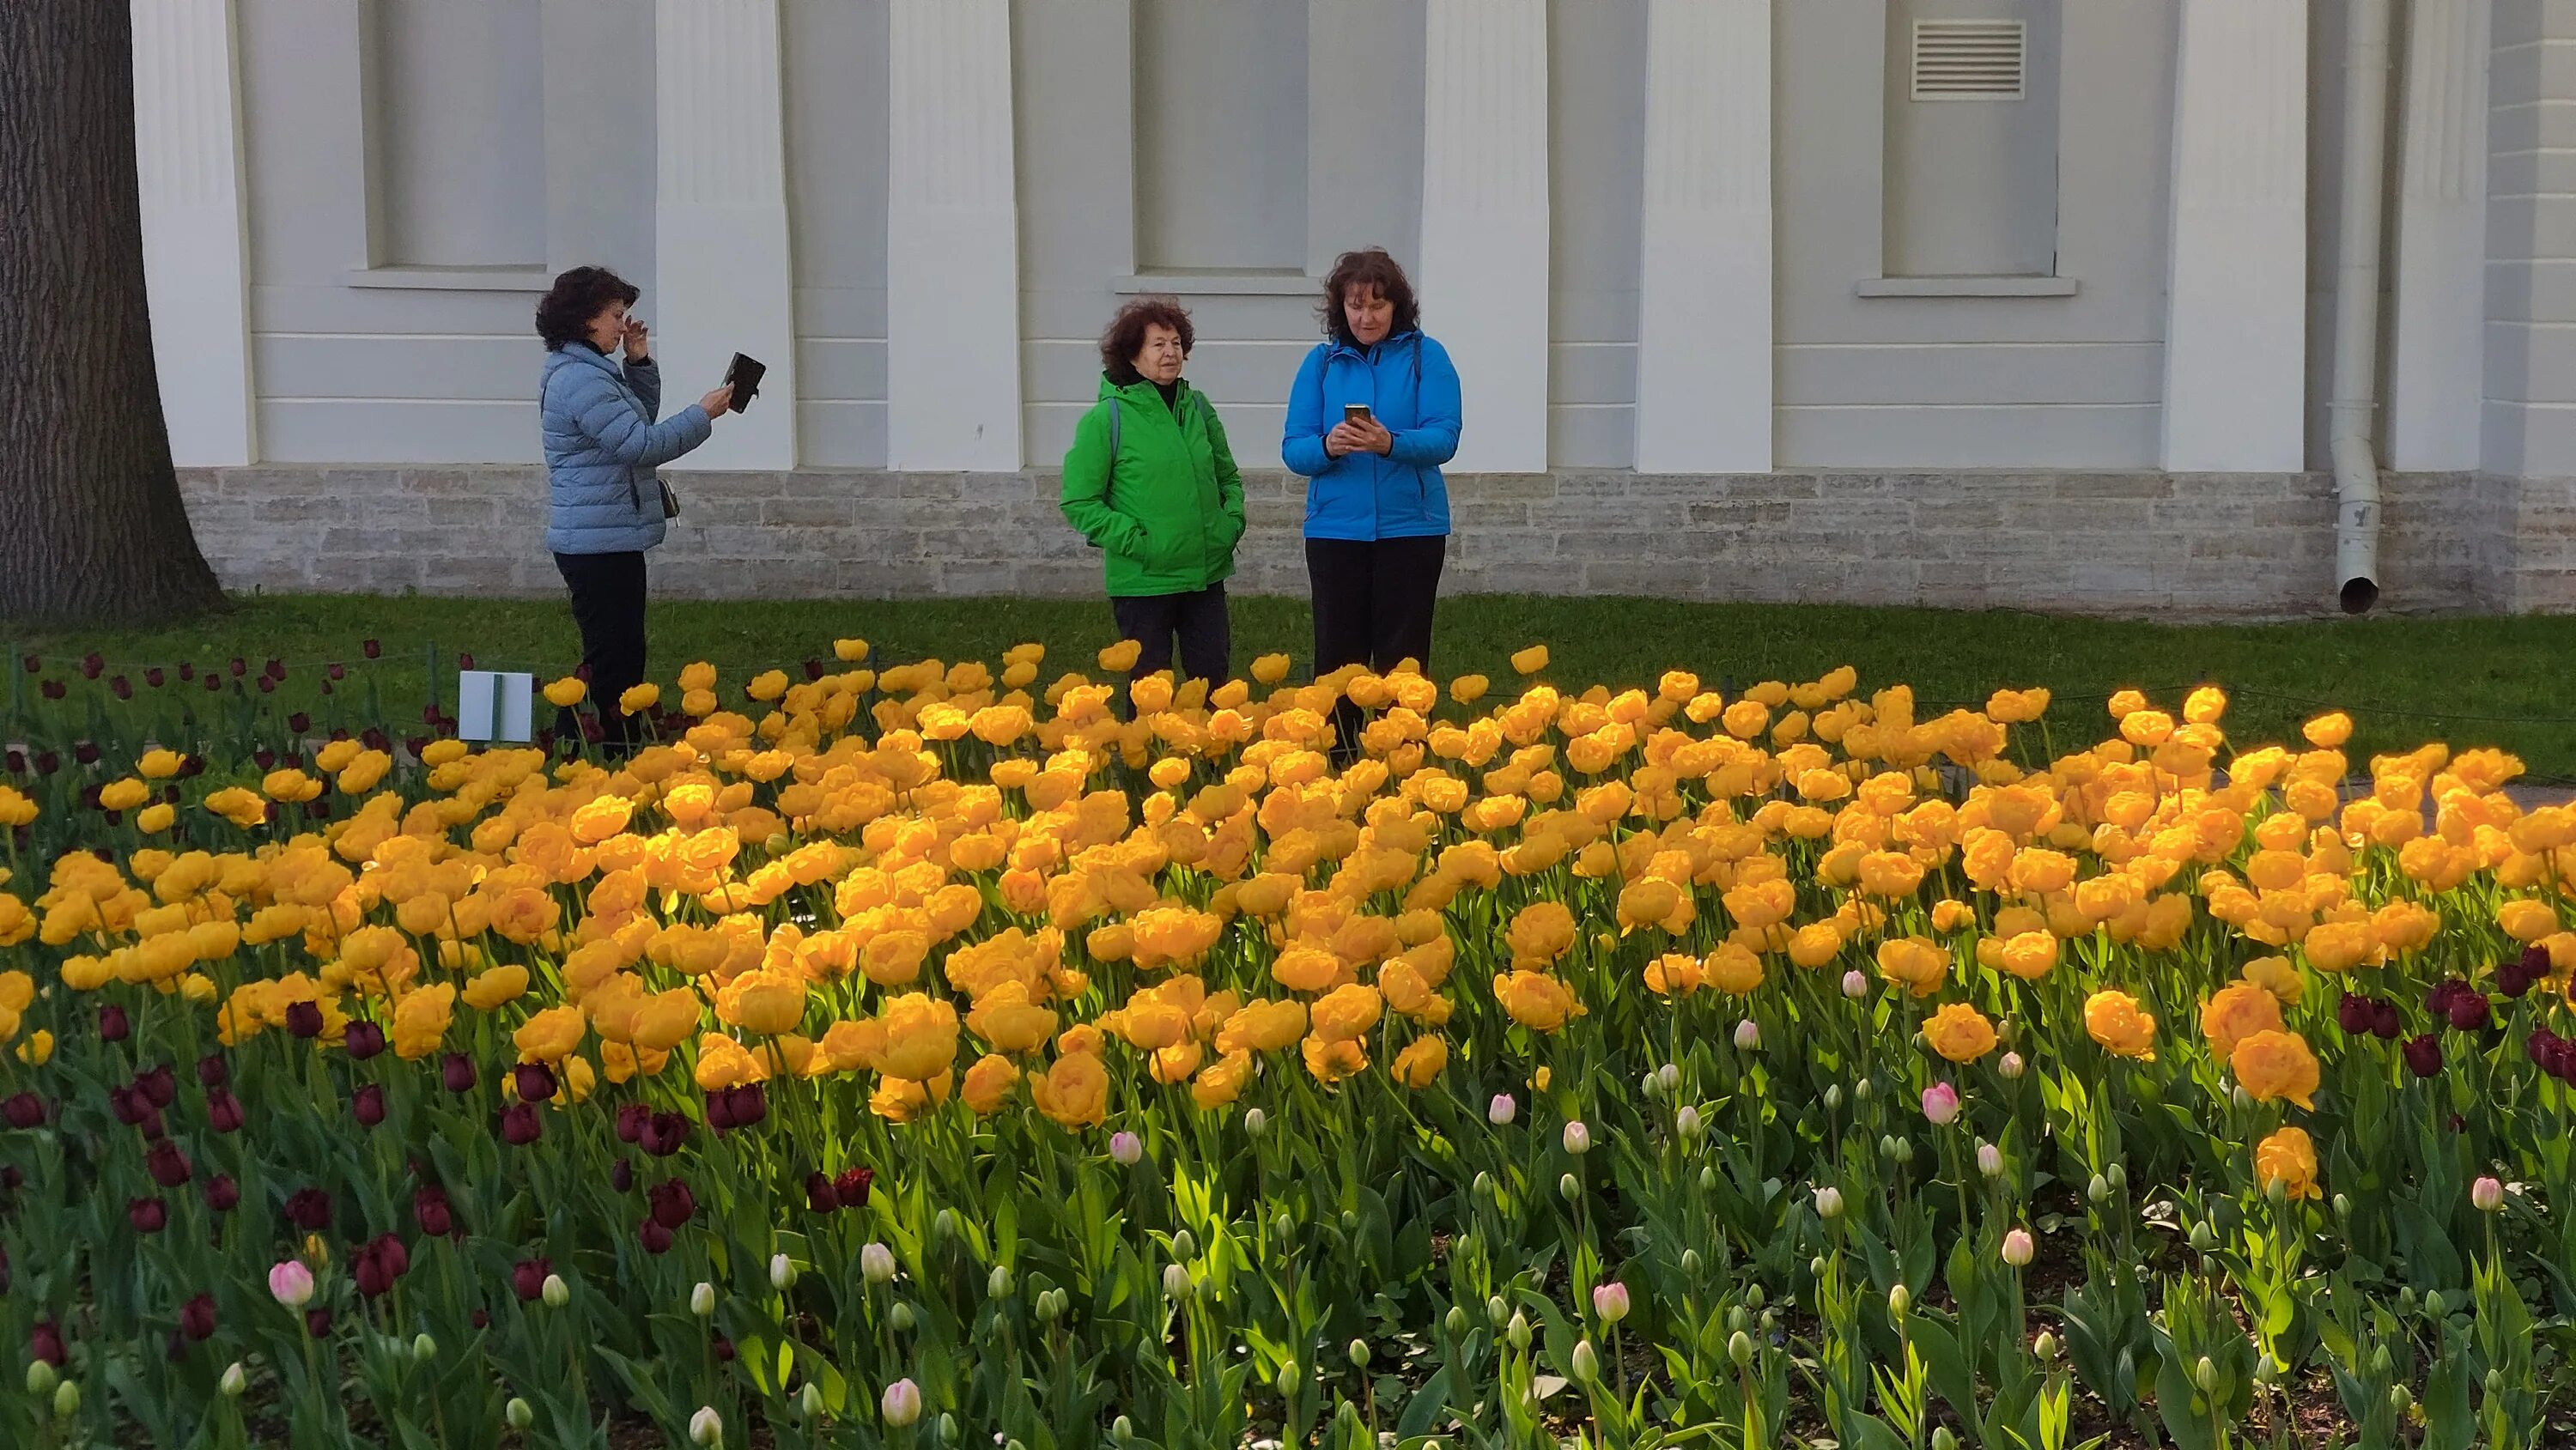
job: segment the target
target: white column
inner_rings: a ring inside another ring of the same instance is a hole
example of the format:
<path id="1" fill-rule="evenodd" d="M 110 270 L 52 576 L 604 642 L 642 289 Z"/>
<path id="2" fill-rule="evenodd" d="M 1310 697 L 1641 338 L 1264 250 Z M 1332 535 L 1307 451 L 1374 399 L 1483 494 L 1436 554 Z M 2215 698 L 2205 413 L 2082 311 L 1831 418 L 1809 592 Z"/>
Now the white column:
<path id="1" fill-rule="evenodd" d="M 892 0 L 890 19 L 887 293 L 889 467 L 897 470 L 1009 472 L 1022 466 L 1020 283 L 1017 245 L 1010 11 L 1008 0 Z M 1103 84 L 1125 89 L 1124 74 L 1102 78 Z"/>
<path id="2" fill-rule="evenodd" d="M 1465 430 L 1452 468 L 1462 472 L 1544 472 L 1547 466 L 1550 253 L 1547 22 L 1546 0 L 1427 0 L 1420 288 L 1427 331 L 1447 347 L 1461 378 Z"/>
<path id="3" fill-rule="evenodd" d="M 2172 471 L 2292 471 L 2303 467 L 2306 281 L 2305 254 L 2307 0 L 2181 0 L 2173 127 L 2162 465 Z"/>
<path id="4" fill-rule="evenodd" d="M 1765 472 L 1771 468 L 1773 432 L 1773 305 L 1771 179 L 1771 0 L 1649 0 L 1635 465 L 1643 473 Z"/>
<path id="5" fill-rule="evenodd" d="M 732 353 L 746 353 L 768 367 L 757 398 L 744 413 L 719 420 L 711 441 L 672 466 L 700 470 L 773 470 L 794 467 L 797 411 L 791 260 L 784 180 L 783 98 L 778 0 L 658 0 L 656 15 L 657 131 L 656 274 L 649 306 L 664 378 L 664 414 L 719 383 Z"/>
<path id="6" fill-rule="evenodd" d="M 131 0 L 138 190 L 155 360 L 173 459 L 181 467 L 248 465 L 256 455 L 247 297 L 247 254 L 237 48 L 233 0 Z"/>
<path id="7" fill-rule="evenodd" d="M 2389 465 L 2397 470 L 2475 470 L 2480 462 L 2484 366 L 2486 169 L 2490 0 L 2415 0 L 2409 10 L 2397 231 L 2394 329 L 2390 344 Z"/>

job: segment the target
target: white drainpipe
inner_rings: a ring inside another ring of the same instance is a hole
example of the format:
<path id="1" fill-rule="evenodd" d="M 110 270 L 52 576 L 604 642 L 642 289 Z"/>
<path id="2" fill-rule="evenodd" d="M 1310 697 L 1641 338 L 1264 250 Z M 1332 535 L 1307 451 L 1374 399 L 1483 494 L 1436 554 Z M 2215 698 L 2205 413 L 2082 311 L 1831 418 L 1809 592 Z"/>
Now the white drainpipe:
<path id="1" fill-rule="evenodd" d="M 2379 476 L 2373 446 L 2390 60 L 2391 0 L 2352 0 L 2348 15 L 2341 191 L 2342 202 L 2330 412 L 2330 444 L 2337 499 L 2336 554 L 2339 605 L 2348 614 L 2368 611 L 2378 599 Z"/>

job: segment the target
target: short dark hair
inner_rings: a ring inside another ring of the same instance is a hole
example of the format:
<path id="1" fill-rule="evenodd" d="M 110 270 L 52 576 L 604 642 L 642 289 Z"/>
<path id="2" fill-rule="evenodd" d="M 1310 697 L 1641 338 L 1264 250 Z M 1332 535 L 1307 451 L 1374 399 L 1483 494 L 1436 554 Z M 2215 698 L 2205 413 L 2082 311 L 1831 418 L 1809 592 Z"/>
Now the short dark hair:
<path id="1" fill-rule="evenodd" d="M 1135 384 L 1141 377 L 1133 360 L 1142 349 L 1149 327 L 1159 324 L 1176 332 L 1185 356 L 1194 349 L 1195 333 L 1188 312 L 1170 296 L 1139 296 L 1122 305 L 1113 316 L 1099 343 L 1103 367 L 1113 385 L 1123 387 Z"/>
<path id="2" fill-rule="evenodd" d="M 569 343 L 586 340 L 588 323 L 608 306 L 619 301 L 631 307 L 641 295 L 636 287 L 606 267 L 584 265 L 560 273 L 535 309 L 536 330 L 549 351 L 559 350 Z"/>
<path id="3" fill-rule="evenodd" d="M 1345 344 L 1354 344 L 1342 302 L 1351 291 L 1364 289 L 1378 291 L 1394 308 L 1390 336 L 1418 330 L 1419 316 L 1415 294 L 1401 266 L 1383 248 L 1369 248 L 1341 253 L 1325 279 L 1319 318 L 1325 334 Z"/>

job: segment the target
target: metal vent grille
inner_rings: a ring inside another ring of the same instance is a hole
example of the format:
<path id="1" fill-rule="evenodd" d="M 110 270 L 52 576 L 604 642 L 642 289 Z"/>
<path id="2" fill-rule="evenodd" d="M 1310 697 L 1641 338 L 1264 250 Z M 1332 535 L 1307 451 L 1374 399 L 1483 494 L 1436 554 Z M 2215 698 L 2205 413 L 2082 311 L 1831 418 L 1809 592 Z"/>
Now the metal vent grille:
<path id="1" fill-rule="evenodd" d="M 2025 98 L 2027 24 L 2020 20 L 1920 20 L 1913 27 L 1911 97 L 1916 102 L 1959 100 L 2013 101 Z"/>

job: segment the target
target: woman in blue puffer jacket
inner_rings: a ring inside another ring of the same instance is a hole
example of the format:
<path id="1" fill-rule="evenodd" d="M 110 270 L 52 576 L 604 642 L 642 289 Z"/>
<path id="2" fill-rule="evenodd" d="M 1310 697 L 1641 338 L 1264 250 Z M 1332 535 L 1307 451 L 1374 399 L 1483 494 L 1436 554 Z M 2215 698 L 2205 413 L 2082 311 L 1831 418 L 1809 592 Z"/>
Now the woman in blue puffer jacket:
<path id="1" fill-rule="evenodd" d="M 536 309 L 536 326 L 547 350 L 541 381 L 542 442 L 549 483 L 549 522 L 544 540 L 567 584 L 604 743 L 612 750 L 630 749 L 640 731 L 619 703 L 624 692 L 645 680 L 645 551 L 661 543 L 666 529 L 663 491 L 654 469 L 701 446 L 730 405 L 731 386 L 721 386 L 661 422 L 655 422 L 662 384 L 645 325 L 627 315 L 640 292 L 606 267 L 583 266 L 560 274 Z M 622 349 L 623 366 L 609 354 Z"/>
<path id="2" fill-rule="evenodd" d="M 1304 535 L 1313 605 L 1316 674 L 1352 664 L 1384 674 L 1408 659 L 1429 673 L 1435 598 L 1450 526 L 1447 493 L 1440 467 L 1456 453 L 1462 426 L 1460 380 L 1444 348 L 1420 331 L 1414 292 L 1400 267 L 1383 249 L 1344 253 L 1326 279 L 1320 315 L 1328 339 L 1308 353 L 1294 381 L 1286 412 L 1282 450 L 1288 468 L 1310 479 Z M 1345 764 L 1357 754 L 1358 712 L 1346 704 L 1337 713 L 1339 759 Z"/>

